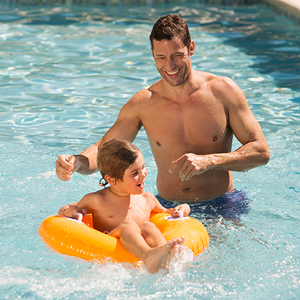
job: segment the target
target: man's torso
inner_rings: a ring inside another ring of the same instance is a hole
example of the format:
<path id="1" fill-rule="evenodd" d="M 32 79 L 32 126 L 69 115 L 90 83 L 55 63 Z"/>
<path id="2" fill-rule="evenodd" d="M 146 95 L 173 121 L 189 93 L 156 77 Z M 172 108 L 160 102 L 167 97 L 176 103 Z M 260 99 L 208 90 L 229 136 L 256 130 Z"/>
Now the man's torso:
<path id="1" fill-rule="evenodd" d="M 161 197 L 172 200 L 193 201 L 198 201 L 211 199 L 221 195 L 233 188 L 231 173 L 226 171 L 214 171 L 210 170 L 201 175 L 192 177 L 190 180 L 182 182 L 178 175 L 178 171 L 172 174 L 168 171 L 171 165 L 172 161 L 177 159 L 184 154 L 191 153 L 202 155 L 216 153 L 226 153 L 231 151 L 233 133 L 228 125 L 228 117 L 227 110 L 221 98 L 214 94 L 211 89 L 210 82 L 212 78 L 208 78 L 203 81 L 201 88 L 194 88 L 189 95 L 180 99 L 172 99 L 166 94 L 161 93 L 162 84 L 161 80 L 150 88 L 151 97 L 142 105 L 140 117 L 143 125 L 147 133 L 151 148 L 158 167 L 157 186 L 158 191 Z M 202 73 L 206 76 L 210 75 L 207 73 Z"/>

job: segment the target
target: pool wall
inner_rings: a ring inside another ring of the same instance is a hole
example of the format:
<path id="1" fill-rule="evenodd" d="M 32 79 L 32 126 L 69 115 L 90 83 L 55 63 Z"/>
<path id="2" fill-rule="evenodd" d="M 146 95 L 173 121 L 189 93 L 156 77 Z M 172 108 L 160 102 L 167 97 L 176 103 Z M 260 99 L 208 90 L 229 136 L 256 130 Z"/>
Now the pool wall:
<path id="1" fill-rule="evenodd" d="M 300 0 L 198 0 L 198 2 L 221 5 L 229 5 L 233 6 L 238 5 L 243 5 L 259 3 L 265 3 L 270 6 L 273 11 L 278 14 L 282 14 L 286 16 L 298 24 L 300 24 Z M 13 3 L 25 5 L 46 5 L 69 4 L 83 4 L 106 5 L 143 4 L 177 3 L 180 2 L 190 2 L 187 0 L 123 0 L 0 0 L 0 2 Z"/>
<path id="2" fill-rule="evenodd" d="M 262 0 L 271 7 L 273 11 L 274 11 L 279 14 L 283 14 L 297 23 L 300 24 L 300 0 Z"/>

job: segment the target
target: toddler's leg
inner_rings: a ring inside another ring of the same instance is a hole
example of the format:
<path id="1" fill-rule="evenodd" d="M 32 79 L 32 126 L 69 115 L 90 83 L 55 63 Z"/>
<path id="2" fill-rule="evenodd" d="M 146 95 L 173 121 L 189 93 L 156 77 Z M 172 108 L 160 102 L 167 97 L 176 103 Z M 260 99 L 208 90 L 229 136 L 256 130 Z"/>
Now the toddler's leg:
<path id="1" fill-rule="evenodd" d="M 143 261 L 148 272 L 153 273 L 157 272 L 161 267 L 164 260 L 175 246 L 180 245 L 184 243 L 184 238 L 176 238 L 164 243 L 165 244 L 155 247 L 151 248 L 146 242 L 141 233 L 141 229 L 134 221 L 130 220 L 125 220 L 121 225 L 121 242 L 125 249 Z"/>
<path id="2" fill-rule="evenodd" d="M 144 223 L 140 225 L 141 233 L 146 242 L 151 248 L 166 244 L 166 242 L 167 242 L 165 238 L 158 228 L 151 222 L 144 222 Z"/>
<path id="3" fill-rule="evenodd" d="M 142 255 L 150 250 L 149 246 L 146 242 L 142 235 L 140 227 L 137 225 L 135 221 L 129 220 L 127 220 L 121 223 L 120 228 L 121 232 L 120 239 L 122 244 L 125 249 L 137 257 L 137 258 L 142 259 Z"/>

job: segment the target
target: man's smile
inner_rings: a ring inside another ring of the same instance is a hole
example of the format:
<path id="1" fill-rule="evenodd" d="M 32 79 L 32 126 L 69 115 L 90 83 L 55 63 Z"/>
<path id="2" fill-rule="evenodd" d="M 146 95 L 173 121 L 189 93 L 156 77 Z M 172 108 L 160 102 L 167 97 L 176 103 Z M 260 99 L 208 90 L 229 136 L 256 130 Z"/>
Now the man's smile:
<path id="1" fill-rule="evenodd" d="M 177 70 L 172 72 L 170 72 L 166 71 L 166 73 L 170 76 L 176 75 L 179 71 L 180 69 Z"/>

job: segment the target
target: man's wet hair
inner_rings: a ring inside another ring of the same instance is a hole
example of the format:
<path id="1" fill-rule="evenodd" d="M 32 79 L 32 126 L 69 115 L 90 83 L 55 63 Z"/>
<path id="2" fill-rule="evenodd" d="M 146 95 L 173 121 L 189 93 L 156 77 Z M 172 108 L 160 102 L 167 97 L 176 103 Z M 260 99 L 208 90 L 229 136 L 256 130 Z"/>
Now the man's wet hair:
<path id="1" fill-rule="evenodd" d="M 181 39 L 183 44 L 189 49 L 191 41 L 191 39 L 187 23 L 177 14 L 169 14 L 157 20 L 153 27 L 150 35 L 151 49 L 154 50 L 153 40 L 161 41 L 165 39 L 167 40 L 171 40 L 178 35 Z"/>

